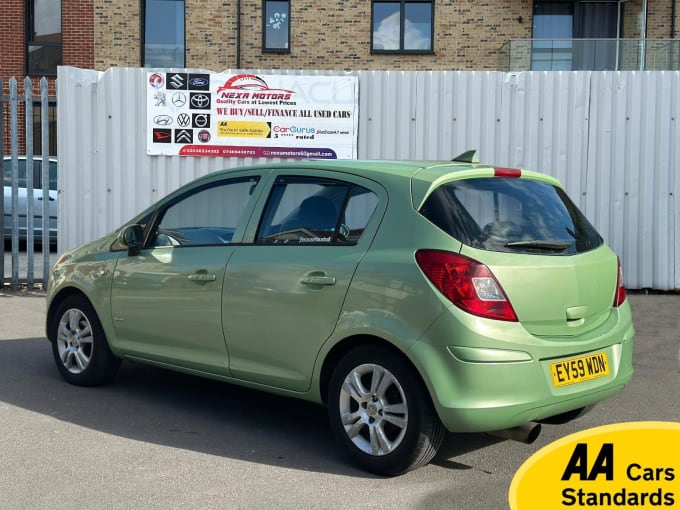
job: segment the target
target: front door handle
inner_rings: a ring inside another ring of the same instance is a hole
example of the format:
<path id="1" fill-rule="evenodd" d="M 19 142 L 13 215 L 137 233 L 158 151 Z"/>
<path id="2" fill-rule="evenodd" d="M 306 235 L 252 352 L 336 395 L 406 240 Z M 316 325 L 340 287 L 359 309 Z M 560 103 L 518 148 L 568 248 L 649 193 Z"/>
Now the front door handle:
<path id="1" fill-rule="evenodd" d="M 331 276 L 306 276 L 301 279 L 301 283 L 309 285 L 336 285 L 336 278 Z"/>

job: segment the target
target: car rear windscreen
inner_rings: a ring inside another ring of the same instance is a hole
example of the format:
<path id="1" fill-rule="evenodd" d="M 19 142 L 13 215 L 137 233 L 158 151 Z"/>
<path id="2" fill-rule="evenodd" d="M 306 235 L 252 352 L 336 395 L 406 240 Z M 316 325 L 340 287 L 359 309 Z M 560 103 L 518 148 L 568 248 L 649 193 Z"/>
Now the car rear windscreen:
<path id="1" fill-rule="evenodd" d="M 569 255 L 595 249 L 603 243 L 602 238 L 562 189 L 543 182 L 524 179 L 493 177 L 468 179 L 446 183 L 435 190 L 427 199 L 420 211 L 430 221 L 456 239 L 474 248 L 503 252 L 554 255 Z"/>

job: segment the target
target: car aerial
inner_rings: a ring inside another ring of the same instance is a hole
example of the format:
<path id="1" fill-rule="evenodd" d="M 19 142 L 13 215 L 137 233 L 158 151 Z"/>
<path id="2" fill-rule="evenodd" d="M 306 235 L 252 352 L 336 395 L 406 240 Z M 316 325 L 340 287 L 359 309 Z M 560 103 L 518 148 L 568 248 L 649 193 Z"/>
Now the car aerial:
<path id="1" fill-rule="evenodd" d="M 13 211 L 12 193 L 13 158 L 6 155 L 3 159 L 3 210 L 4 240 L 9 242 L 12 238 L 12 231 L 16 227 L 19 241 L 26 241 L 28 237 L 28 205 L 27 160 L 26 156 L 20 156 L 16 158 L 17 178 L 17 210 Z M 35 243 L 42 244 L 43 193 L 42 156 L 33 156 L 32 170 L 33 186 L 33 238 Z M 52 157 L 49 159 L 48 182 L 49 240 L 50 244 L 57 244 L 57 159 Z"/>
<path id="2" fill-rule="evenodd" d="M 553 177 L 539 173 L 479 164 L 474 150 L 448 162 L 370 161 L 311 161 L 268 164 L 214 172 L 180 188 L 110 234 L 61 255 L 49 277 L 46 331 L 59 372 L 70 383 L 87 386 L 112 381 L 122 360 L 131 360 L 320 403 L 328 407 L 330 426 L 348 458 L 367 471 L 392 476 L 426 464 L 435 454 L 446 432 L 489 432 L 530 442 L 537 434 L 542 420 L 570 417 L 619 392 L 632 376 L 633 327 L 619 260 Z"/>

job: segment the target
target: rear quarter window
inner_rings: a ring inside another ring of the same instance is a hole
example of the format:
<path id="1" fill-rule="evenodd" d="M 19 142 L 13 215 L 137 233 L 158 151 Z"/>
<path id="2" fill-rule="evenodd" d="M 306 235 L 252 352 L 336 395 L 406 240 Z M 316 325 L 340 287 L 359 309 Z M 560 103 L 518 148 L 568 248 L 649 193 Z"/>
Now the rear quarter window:
<path id="1" fill-rule="evenodd" d="M 495 177 L 470 179 L 446 183 L 435 190 L 424 203 L 420 211 L 426 218 L 453 237 L 472 247 L 492 251 L 533 254 L 564 255 L 579 253 L 595 249 L 603 243 L 602 238 L 561 188 L 533 180 Z"/>

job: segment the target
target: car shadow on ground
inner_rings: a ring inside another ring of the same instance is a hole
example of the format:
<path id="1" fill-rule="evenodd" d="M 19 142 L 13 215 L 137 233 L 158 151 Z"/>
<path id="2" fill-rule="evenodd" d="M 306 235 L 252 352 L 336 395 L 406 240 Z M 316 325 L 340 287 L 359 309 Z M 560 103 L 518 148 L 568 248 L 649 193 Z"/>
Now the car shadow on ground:
<path id="1" fill-rule="evenodd" d="M 324 407 L 295 399 L 281 397 L 224 383 L 124 361 L 114 382 L 108 385 L 92 388 L 77 387 L 64 382 L 53 363 L 48 342 L 44 339 L 0 340 L 0 401 L 65 422 L 129 439 L 247 461 L 301 470 L 322 472 L 367 478 L 371 475 L 350 465 L 333 438 Z M 455 462 L 455 456 L 493 444 L 500 440 L 483 434 L 449 434 L 433 463 L 442 467 L 459 470 L 472 469 L 466 465 Z"/>

